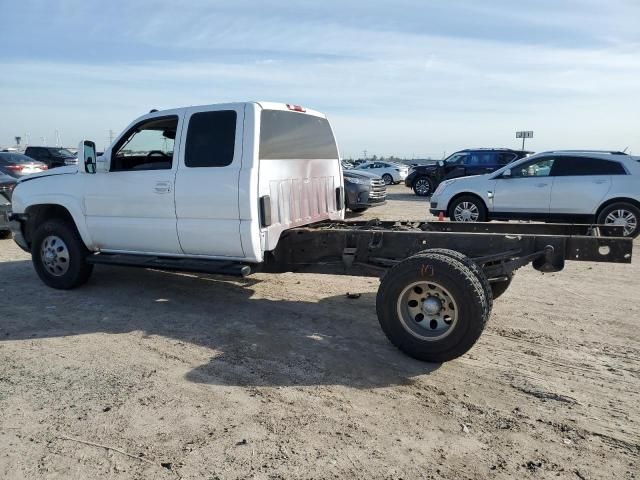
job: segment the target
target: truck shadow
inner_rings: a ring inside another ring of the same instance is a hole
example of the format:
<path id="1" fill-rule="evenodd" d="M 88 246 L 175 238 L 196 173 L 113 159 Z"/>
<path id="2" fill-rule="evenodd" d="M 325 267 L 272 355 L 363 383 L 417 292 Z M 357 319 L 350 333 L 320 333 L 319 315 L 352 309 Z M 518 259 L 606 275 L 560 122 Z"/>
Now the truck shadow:
<path id="1" fill-rule="evenodd" d="M 372 388 L 411 383 L 411 378 L 437 369 L 440 365 L 420 362 L 407 357 L 390 344 L 379 327 L 375 311 L 375 292 L 363 293 L 360 298 L 350 299 L 343 295 L 322 298 L 318 301 L 298 300 L 282 300 L 276 289 L 261 289 L 262 297 L 272 295 L 277 298 L 259 298 L 255 287 L 261 278 L 231 279 L 209 275 L 198 275 L 100 266 L 86 286 L 72 291 L 57 291 L 43 286 L 28 261 L 0 263 L 0 290 L 5 300 L 0 306 L 0 341 L 61 337 L 101 332 L 114 334 L 142 331 L 146 337 L 160 336 L 212 349 L 210 361 L 186 373 L 186 378 L 193 382 L 226 385 L 259 386 L 312 385 L 345 385 L 358 388 Z M 287 288 L 275 278 L 272 285 Z"/>

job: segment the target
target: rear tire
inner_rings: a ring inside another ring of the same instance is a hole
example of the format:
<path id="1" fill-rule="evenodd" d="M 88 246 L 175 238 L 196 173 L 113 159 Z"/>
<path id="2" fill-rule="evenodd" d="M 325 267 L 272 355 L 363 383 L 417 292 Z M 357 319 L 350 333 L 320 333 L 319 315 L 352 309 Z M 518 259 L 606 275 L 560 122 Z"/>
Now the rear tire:
<path id="1" fill-rule="evenodd" d="M 418 196 L 422 196 L 427 197 L 431 196 L 434 190 L 432 181 L 429 177 L 421 176 L 416 179 L 413 183 L 413 189 L 414 193 Z"/>
<path id="2" fill-rule="evenodd" d="M 612 225 L 620 224 L 624 226 L 625 228 L 624 236 L 628 237 L 635 238 L 640 234 L 640 210 L 633 204 L 625 202 L 618 202 L 605 207 L 599 214 L 597 220 L 597 224 Z"/>
<path id="3" fill-rule="evenodd" d="M 451 221 L 460 222 L 484 222 L 487 218 L 486 208 L 482 200 L 477 197 L 470 195 L 464 195 L 454 200 L 449 207 L 448 213 Z"/>
<path id="4" fill-rule="evenodd" d="M 512 281 L 515 274 L 511 273 L 507 275 L 507 279 L 505 280 L 490 283 L 490 287 L 492 292 L 492 295 L 494 300 L 498 298 L 506 292 L 510 285 Z"/>
<path id="5" fill-rule="evenodd" d="M 385 174 L 381 176 L 386 186 L 387 185 L 391 185 L 394 183 L 393 178 L 390 174 Z"/>
<path id="6" fill-rule="evenodd" d="M 477 276 L 460 261 L 449 256 L 429 252 L 410 257 L 390 269 L 382 280 L 378 291 L 376 303 L 378 318 L 383 331 L 394 345 L 411 357 L 428 362 L 445 362 L 456 358 L 467 352 L 479 338 L 487 321 L 487 297 Z"/>
<path id="7" fill-rule="evenodd" d="M 87 263 L 86 258 L 90 253 L 86 248 L 75 226 L 66 221 L 59 219 L 52 219 L 45 222 L 38 226 L 34 234 L 31 248 L 32 260 L 35 270 L 42 281 L 48 286 L 58 289 L 72 289 L 86 283 L 92 273 L 93 265 Z"/>

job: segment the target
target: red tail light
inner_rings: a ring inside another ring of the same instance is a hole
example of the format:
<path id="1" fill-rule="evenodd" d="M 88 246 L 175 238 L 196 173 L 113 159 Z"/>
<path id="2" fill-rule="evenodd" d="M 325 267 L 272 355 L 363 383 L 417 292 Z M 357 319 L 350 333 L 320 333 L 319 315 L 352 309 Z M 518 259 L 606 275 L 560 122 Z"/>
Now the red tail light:
<path id="1" fill-rule="evenodd" d="M 286 104 L 287 108 L 290 110 L 298 112 L 306 112 L 306 110 L 301 106 L 300 105 Z"/>
<path id="2" fill-rule="evenodd" d="M 43 165 L 39 167 L 43 170 L 48 170 L 48 166 L 47 165 Z"/>
<path id="3" fill-rule="evenodd" d="M 23 165 L 9 165 L 5 167 L 8 168 L 6 169 L 13 171 L 22 171 L 24 167 Z"/>

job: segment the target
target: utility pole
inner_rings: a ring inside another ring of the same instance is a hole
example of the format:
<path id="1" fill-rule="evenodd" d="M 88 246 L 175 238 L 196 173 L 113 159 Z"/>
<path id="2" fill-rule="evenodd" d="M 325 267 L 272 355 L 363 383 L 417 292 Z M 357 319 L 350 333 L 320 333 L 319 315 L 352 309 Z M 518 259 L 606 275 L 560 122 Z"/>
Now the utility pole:
<path id="1" fill-rule="evenodd" d="M 364 160 L 367 160 L 368 156 L 367 158 L 367 150 L 365 150 L 367 149 L 363 150 Z"/>

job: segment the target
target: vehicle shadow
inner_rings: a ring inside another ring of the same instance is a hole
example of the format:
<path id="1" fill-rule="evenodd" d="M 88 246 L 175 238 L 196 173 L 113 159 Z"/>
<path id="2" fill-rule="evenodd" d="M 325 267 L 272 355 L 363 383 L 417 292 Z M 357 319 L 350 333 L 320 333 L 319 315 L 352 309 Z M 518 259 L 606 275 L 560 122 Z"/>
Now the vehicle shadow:
<path id="1" fill-rule="evenodd" d="M 278 291 L 261 288 L 262 296 L 272 295 L 277 298 L 259 298 L 256 287 L 261 278 L 231 279 L 217 276 L 174 273 L 140 269 L 99 266 L 87 286 L 71 291 L 59 291 L 43 286 L 28 261 L 0 263 L 0 294 L 12 301 L 0 304 L 0 341 L 72 336 L 99 332 L 115 334 L 140 331 L 149 336 L 157 335 L 212 349 L 209 362 L 189 371 L 185 378 L 193 382 L 226 385 L 259 386 L 312 385 L 346 385 L 358 388 L 372 388 L 411 383 L 411 378 L 437 369 L 440 365 L 420 362 L 407 357 L 390 344 L 380 329 L 375 312 L 375 294 L 368 291 L 355 300 L 342 295 L 329 297 L 316 301 L 279 299 Z M 283 286 L 283 282 L 275 280 L 273 286 Z"/>
<path id="2" fill-rule="evenodd" d="M 409 189 L 405 189 L 405 191 L 401 191 L 387 190 L 387 200 L 402 201 L 408 201 L 415 202 L 424 203 L 428 205 L 431 197 L 417 196 L 413 191 Z"/>

